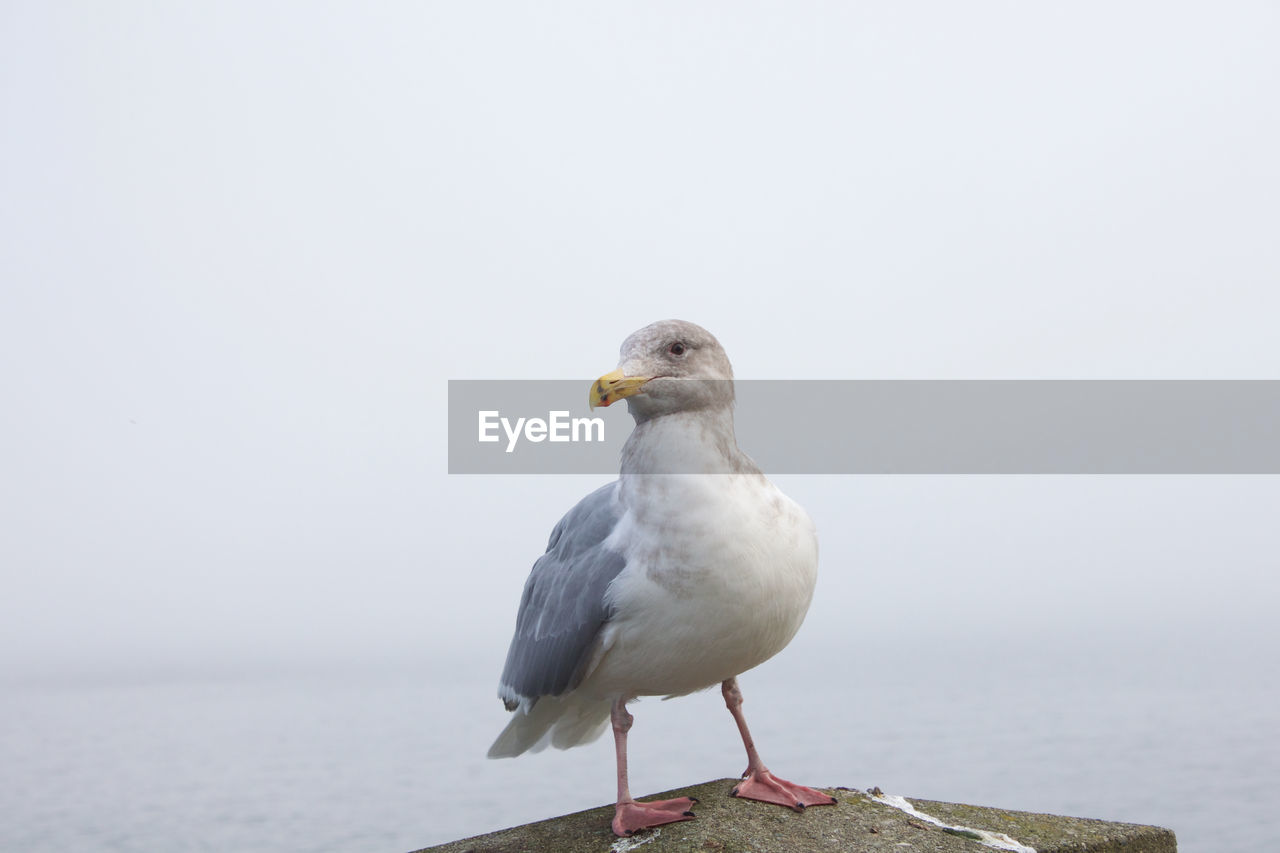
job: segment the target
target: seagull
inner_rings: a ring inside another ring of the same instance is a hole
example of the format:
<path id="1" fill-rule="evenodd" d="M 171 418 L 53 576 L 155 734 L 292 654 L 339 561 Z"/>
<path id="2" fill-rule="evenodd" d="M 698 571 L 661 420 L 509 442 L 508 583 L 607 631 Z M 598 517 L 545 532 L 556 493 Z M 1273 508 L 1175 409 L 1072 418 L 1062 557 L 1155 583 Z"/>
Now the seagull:
<path id="1" fill-rule="evenodd" d="M 564 749 L 596 740 L 611 725 L 617 761 L 617 799 L 612 829 L 618 836 L 694 817 L 692 798 L 639 802 L 630 795 L 627 773 L 627 737 L 634 719 L 625 706 L 641 696 L 680 697 L 718 684 L 743 740 L 749 763 L 732 795 L 796 809 L 836 803 L 834 797 L 774 776 L 762 761 L 745 722 L 737 676 L 781 652 L 800 628 L 814 592 L 818 560 L 816 531 L 806 512 L 771 483 L 738 447 L 733 426 L 734 385 L 731 365 L 720 343 L 706 330 L 690 322 L 667 319 L 634 332 L 622 344 L 618 368 L 593 382 L 588 397 L 592 409 L 625 399 L 636 426 L 622 450 L 620 477 L 583 498 L 553 529 L 546 552 L 535 563 L 525 586 L 498 694 L 513 717 L 487 753 L 490 758 L 512 757 L 550 745 Z"/>

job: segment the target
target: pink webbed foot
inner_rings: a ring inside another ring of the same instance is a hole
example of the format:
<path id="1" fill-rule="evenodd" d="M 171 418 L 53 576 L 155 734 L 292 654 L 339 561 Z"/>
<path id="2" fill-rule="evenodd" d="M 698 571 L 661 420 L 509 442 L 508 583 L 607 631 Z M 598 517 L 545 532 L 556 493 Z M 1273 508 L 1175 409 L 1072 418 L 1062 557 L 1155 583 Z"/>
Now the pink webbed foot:
<path id="1" fill-rule="evenodd" d="M 617 804 L 612 826 L 614 833 L 619 836 L 629 836 L 638 830 L 693 819 L 696 815 L 689 809 L 698 801 L 688 797 L 667 800 L 644 802 L 633 801 Z"/>
<path id="2" fill-rule="evenodd" d="M 814 805 L 833 805 L 837 802 L 835 798 L 814 789 L 784 780 L 773 775 L 766 768 L 749 772 L 732 791 L 732 796 L 780 805 L 799 811 Z"/>

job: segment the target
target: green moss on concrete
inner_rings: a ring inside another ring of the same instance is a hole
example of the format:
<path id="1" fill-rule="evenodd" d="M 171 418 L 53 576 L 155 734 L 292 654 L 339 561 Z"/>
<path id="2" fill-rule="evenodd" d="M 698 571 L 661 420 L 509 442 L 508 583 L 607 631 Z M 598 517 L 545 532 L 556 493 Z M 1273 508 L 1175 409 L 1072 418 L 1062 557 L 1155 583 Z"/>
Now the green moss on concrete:
<path id="1" fill-rule="evenodd" d="M 690 795 L 700 801 L 693 809 L 698 818 L 650 830 L 620 842 L 609 829 L 614 810 L 610 805 L 426 849 L 438 853 L 617 853 L 632 849 L 645 853 L 809 853 L 834 850 L 900 853 L 905 847 L 921 853 L 980 853 L 989 849 L 963 832 L 949 831 L 918 820 L 894 808 L 875 802 L 863 793 L 843 788 L 824 789 L 840 801 L 835 807 L 811 807 L 803 813 L 729 796 L 736 780 L 724 779 L 645 797 L 652 800 Z M 1176 841 L 1171 831 L 1154 827 L 1012 811 L 912 799 L 916 809 L 950 824 L 1006 834 L 1041 853 L 1176 853 Z"/>

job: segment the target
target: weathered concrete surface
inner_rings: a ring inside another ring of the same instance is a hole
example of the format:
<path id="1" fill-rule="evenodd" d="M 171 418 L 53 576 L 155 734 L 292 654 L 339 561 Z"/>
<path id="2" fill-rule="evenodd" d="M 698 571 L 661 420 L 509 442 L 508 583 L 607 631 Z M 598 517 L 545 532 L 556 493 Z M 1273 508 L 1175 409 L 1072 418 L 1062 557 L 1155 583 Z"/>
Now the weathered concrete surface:
<path id="1" fill-rule="evenodd" d="M 723 779 L 642 798 L 655 800 L 688 795 L 697 799 L 695 820 L 672 824 L 619 841 L 609 829 L 614 806 L 606 806 L 429 848 L 436 853 L 601 853 L 637 850 L 641 853 L 812 853 L 832 851 L 922 851 L 926 853 L 982 853 L 993 848 L 920 820 L 893 807 L 876 802 L 863 793 L 840 788 L 824 790 L 841 800 L 835 807 L 812 807 L 803 813 L 728 796 L 736 780 Z M 1041 853 L 1175 853 L 1176 843 L 1173 832 L 1160 828 L 911 799 L 916 809 L 948 824 L 1001 833 Z"/>

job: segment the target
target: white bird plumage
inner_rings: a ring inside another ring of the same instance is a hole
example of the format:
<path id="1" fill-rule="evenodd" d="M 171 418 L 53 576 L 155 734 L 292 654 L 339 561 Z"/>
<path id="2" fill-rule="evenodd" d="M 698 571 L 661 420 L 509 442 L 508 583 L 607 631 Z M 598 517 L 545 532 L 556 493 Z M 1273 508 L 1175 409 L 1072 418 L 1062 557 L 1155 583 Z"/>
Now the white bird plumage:
<path id="1" fill-rule="evenodd" d="M 622 835 L 638 827 L 692 817 L 690 812 L 656 815 L 659 804 L 634 803 L 625 787 L 625 736 L 631 719 L 624 705 L 639 696 L 678 696 L 720 684 L 743 733 L 753 768 L 775 782 L 757 758 L 741 717 L 735 677 L 779 653 L 797 632 L 809 607 L 817 577 L 817 539 L 813 523 L 803 509 L 774 486 L 738 447 L 734 434 L 732 370 L 722 348 L 708 332 L 689 322 L 665 321 L 644 328 L 624 341 L 620 369 L 596 382 L 592 398 L 605 405 L 625 397 L 638 424 L 624 448 L 620 480 L 590 494 L 563 518 L 528 580 L 499 694 L 516 713 L 488 754 L 505 758 L 550 744 L 564 749 L 598 738 L 612 718 L 619 751 L 619 806 L 614 828 Z M 797 790 L 764 799 L 796 807 L 834 801 L 800 785 Z"/>

